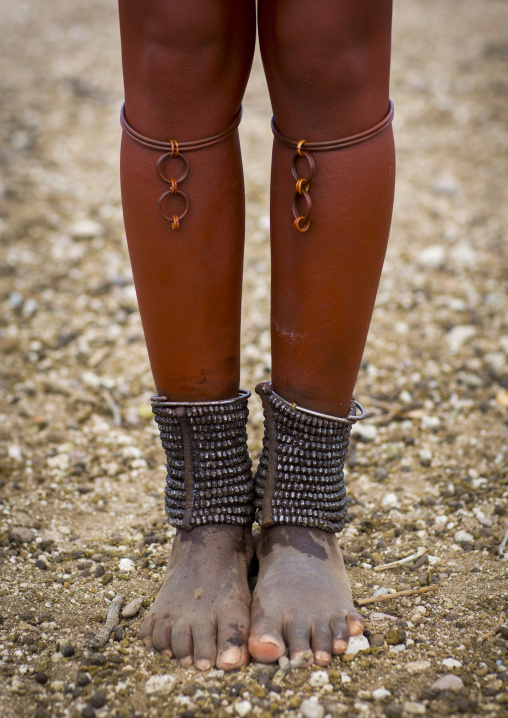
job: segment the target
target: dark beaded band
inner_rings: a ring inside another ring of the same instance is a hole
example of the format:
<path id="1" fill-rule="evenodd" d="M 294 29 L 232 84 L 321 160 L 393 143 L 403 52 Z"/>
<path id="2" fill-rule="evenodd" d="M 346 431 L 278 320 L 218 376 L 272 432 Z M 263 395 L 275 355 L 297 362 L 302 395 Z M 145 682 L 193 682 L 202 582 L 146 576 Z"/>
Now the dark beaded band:
<path id="1" fill-rule="evenodd" d="M 206 524 L 230 524 L 246 526 L 252 524 L 253 480 L 251 468 L 252 464 L 248 454 L 246 429 L 248 414 L 247 401 L 251 393 L 242 391 L 240 396 L 230 400 L 198 403 L 184 402 L 171 402 L 164 396 L 152 396 L 152 408 L 167 458 L 167 476 L 165 494 L 165 506 L 170 525 L 187 530 Z"/>
<path id="2" fill-rule="evenodd" d="M 349 416 L 342 418 L 331 417 L 297 407 L 284 400 L 273 391 L 270 382 L 258 384 L 256 391 L 262 399 L 265 417 L 265 432 L 263 440 L 263 448 L 255 478 L 255 496 L 254 505 L 257 511 L 257 521 L 264 527 L 276 524 L 290 524 L 318 528 L 331 532 L 342 531 L 347 511 L 347 503 L 343 469 L 348 447 L 351 425 L 365 416 L 365 411 L 356 401 L 352 401 Z M 361 411 L 361 416 L 356 416 L 357 405 Z"/>

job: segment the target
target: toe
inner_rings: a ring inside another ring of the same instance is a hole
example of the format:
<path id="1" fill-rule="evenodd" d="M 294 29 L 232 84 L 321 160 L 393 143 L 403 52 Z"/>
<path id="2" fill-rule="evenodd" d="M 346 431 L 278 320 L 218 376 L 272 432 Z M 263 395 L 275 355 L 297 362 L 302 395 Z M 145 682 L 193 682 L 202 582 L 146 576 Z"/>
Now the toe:
<path id="1" fill-rule="evenodd" d="M 331 630 L 329 625 L 325 623 L 316 623 L 313 628 L 312 633 L 311 640 L 315 663 L 320 666 L 325 666 L 329 664 L 331 660 L 332 642 Z"/>
<path id="2" fill-rule="evenodd" d="M 219 618 L 218 631 L 218 654 L 216 662 L 217 668 L 228 671 L 236 669 L 248 663 L 249 659 L 249 652 L 247 646 L 249 627 L 249 618 L 246 610 L 245 613 L 234 618 L 228 617 Z"/>
<path id="3" fill-rule="evenodd" d="M 156 619 L 155 614 L 149 614 L 142 623 L 139 629 L 139 636 L 143 643 L 147 646 L 152 646 L 152 637 L 155 620 Z"/>
<path id="4" fill-rule="evenodd" d="M 174 656 L 179 659 L 182 665 L 189 666 L 193 663 L 193 643 L 191 629 L 189 624 L 181 622 L 176 624 L 172 630 L 171 635 L 171 644 Z"/>
<path id="5" fill-rule="evenodd" d="M 215 665 L 216 653 L 216 628 L 213 622 L 209 621 L 197 621 L 192 624 L 193 653 L 195 666 L 200 670 L 209 670 Z"/>
<path id="6" fill-rule="evenodd" d="M 347 648 L 350 636 L 350 632 L 348 626 L 344 617 L 337 617 L 332 620 L 330 625 L 332 637 L 332 652 L 334 656 L 345 652 Z"/>
<path id="7" fill-rule="evenodd" d="M 266 663 L 271 663 L 277 661 L 286 652 L 286 647 L 279 628 L 275 625 L 267 621 L 260 621 L 253 624 L 250 634 L 248 643 L 249 653 L 255 660 Z"/>
<path id="8" fill-rule="evenodd" d="M 301 658 L 304 653 L 308 652 L 312 655 L 310 648 L 310 626 L 300 623 L 289 623 L 287 630 L 287 638 L 290 655 L 290 659 Z M 309 664 L 310 666 L 314 659 L 311 657 Z"/>
<path id="9" fill-rule="evenodd" d="M 360 635 L 364 630 L 364 621 L 362 616 L 356 611 L 352 610 L 347 614 L 346 619 L 350 634 L 352 636 Z"/>
<path id="10" fill-rule="evenodd" d="M 171 648 L 171 626 L 169 620 L 166 618 L 158 618 L 155 622 L 152 635 L 152 644 L 154 649 L 169 657 L 172 655 Z"/>

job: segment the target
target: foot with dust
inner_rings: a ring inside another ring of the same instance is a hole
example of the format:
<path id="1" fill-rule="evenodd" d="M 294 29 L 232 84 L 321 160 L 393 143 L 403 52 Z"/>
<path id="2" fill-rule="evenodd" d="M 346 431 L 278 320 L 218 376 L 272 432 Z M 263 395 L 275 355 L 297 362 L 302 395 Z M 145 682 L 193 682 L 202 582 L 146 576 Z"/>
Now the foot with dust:
<path id="1" fill-rule="evenodd" d="M 324 531 L 296 526 L 275 525 L 264 529 L 256 549 L 260 565 L 259 575 L 252 602 L 249 650 L 252 657 L 261 662 L 273 662 L 283 656 L 288 646 L 291 659 L 300 657 L 311 648 L 313 656 L 309 661 L 321 666 L 327 666 L 333 656 L 345 652 L 350 636 L 362 634 L 364 627 L 362 617 L 355 610 L 343 559 L 335 535 Z"/>
<path id="2" fill-rule="evenodd" d="M 247 644 L 251 597 L 247 581 L 247 572 L 253 553 L 251 530 L 236 526 L 210 525 L 195 528 L 189 532 L 177 530 L 165 578 L 149 613 L 140 628 L 140 636 L 145 644 L 169 658 L 175 657 L 185 666 L 195 665 L 198 669 L 205 670 L 215 667 L 225 670 L 233 670 L 245 665 L 249 659 Z"/>

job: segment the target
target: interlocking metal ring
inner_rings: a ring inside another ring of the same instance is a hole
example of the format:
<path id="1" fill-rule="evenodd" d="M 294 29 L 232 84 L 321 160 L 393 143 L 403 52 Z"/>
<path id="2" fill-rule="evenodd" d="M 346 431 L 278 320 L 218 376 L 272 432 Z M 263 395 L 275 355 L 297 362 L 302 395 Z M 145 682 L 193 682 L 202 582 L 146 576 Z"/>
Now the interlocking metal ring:
<path id="1" fill-rule="evenodd" d="M 183 160 L 184 166 L 181 176 L 174 179 L 177 184 L 183 182 L 189 174 L 189 162 L 186 156 L 180 153 L 177 148 L 175 155 L 171 152 L 165 153 L 158 158 L 156 165 L 156 170 L 160 179 L 169 184 L 173 183 L 173 178 L 168 178 L 163 171 L 163 164 L 166 158 Z"/>
<path id="2" fill-rule="evenodd" d="M 293 207 L 292 205 L 294 220 L 294 227 L 300 232 L 306 232 L 310 226 L 310 219 L 312 211 L 312 202 L 308 191 L 304 190 L 300 193 L 296 192 L 293 202 Z M 303 197 L 306 205 L 304 214 L 301 214 L 298 210 L 298 203 L 299 197 Z"/>
<path id="3" fill-rule="evenodd" d="M 189 210 L 190 202 L 188 195 L 184 192 L 180 190 L 174 190 L 172 188 L 161 195 L 158 201 L 158 209 L 161 216 L 167 221 L 172 223 L 172 230 L 177 231 L 179 228 L 180 221 L 185 217 Z M 164 199 L 168 196 L 173 196 L 175 195 L 180 195 L 184 200 L 184 209 L 179 215 L 175 214 L 169 215 L 164 212 L 162 205 Z"/>

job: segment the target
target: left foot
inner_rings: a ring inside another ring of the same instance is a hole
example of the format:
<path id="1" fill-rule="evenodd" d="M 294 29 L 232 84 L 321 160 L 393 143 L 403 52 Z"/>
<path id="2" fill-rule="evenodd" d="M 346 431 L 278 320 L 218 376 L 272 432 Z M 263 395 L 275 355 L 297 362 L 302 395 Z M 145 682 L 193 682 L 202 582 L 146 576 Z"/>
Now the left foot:
<path id="1" fill-rule="evenodd" d="M 364 629 L 363 618 L 355 610 L 343 559 L 335 535 L 325 531 L 297 526 L 274 525 L 263 530 L 257 547 L 260 569 L 251 609 L 251 627 L 249 639 L 249 651 L 252 657 L 261 662 L 275 662 L 289 649 L 291 659 L 300 657 L 311 648 L 313 657 L 308 661 L 324 667 L 330 663 L 332 656 L 345 652 L 350 636 L 360 635 Z"/>

